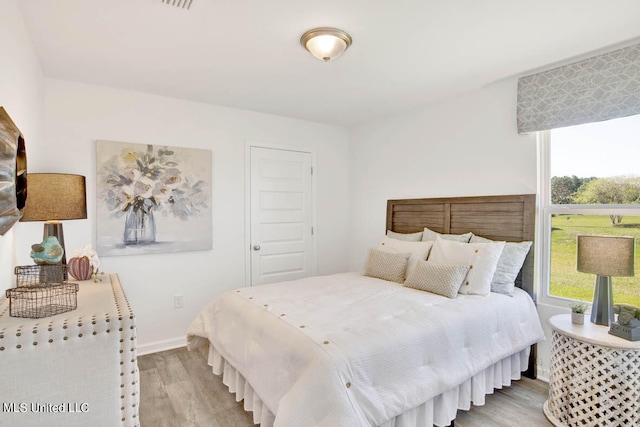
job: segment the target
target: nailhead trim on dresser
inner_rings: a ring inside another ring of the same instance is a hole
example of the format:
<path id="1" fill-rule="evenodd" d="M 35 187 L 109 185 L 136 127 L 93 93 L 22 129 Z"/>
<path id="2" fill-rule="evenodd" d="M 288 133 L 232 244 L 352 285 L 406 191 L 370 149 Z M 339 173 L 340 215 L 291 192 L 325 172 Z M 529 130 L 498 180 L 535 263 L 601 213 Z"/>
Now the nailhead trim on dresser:
<path id="1" fill-rule="evenodd" d="M 43 347 L 59 345 L 72 340 L 82 340 L 93 339 L 105 334 L 118 334 L 119 340 L 120 377 L 121 420 L 124 427 L 139 427 L 139 375 L 137 363 L 136 334 L 135 316 L 117 274 L 112 274 L 102 279 L 104 283 L 110 282 L 111 291 L 116 310 L 112 312 L 90 314 L 82 313 L 80 303 L 76 310 L 45 318 L 38 319 L 14 318 L 9 316 L 9 305 L 5 297 L 0 298 L 0 359 L 2 364 L 2 355 L 12 349 L 23 351 L 35 346 Z M 89 283 L 84 283 L 80 286 L 93 286 Z"/>
<path id="2" fill-rule="evenodd" d="M 120 335 L 120 343 L 122 388 L 127 388 L 124 386 L 130 384 L 132 391 L 121 395 L 122 405 L 122 417 L 123 425 L 129 425 L 135 427 L 139 427 L 139 373 L 137 364 L 136 333 L 135 316 L 117 275 L 112 275 L 111 279 L 112 289 L 117 311 Z"/>

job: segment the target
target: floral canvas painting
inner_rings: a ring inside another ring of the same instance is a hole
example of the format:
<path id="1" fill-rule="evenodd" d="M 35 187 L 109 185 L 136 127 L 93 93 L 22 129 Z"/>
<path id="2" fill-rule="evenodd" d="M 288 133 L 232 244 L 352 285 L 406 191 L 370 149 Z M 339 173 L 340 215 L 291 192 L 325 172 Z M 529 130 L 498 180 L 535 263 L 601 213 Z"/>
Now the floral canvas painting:
<path id="1" fill-rule="evenodd" d="M 207 150 L 105 141 L 97 141 L 97 250 L 100 255 L 127 255 L 206 250 L 212 248 L 211 169 L 211 151 Z"/>

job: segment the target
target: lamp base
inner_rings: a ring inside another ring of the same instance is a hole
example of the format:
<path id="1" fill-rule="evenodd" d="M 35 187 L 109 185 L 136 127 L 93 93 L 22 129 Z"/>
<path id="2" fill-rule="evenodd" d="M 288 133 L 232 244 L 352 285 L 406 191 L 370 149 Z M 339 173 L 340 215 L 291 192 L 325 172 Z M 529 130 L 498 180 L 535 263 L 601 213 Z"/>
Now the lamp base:
<path id="1" fill-rule="evenodd" d="M 591 322 L 598 325 L 610 326 L 614 321 L 613 302 L 611 276 L 606 276 L 596 275 L 593 301 L 591 311 Z"/>
<path id="2" fill-rule="evenodd" d="M 61 264 L 66 265 L 66 251 L 64 242 L 63 227 L 61 221 L 46 221 L 44 225 L 43 240 L 47 237 L 51 236 L 55 236 L 59 242 L 63 250 L 63 255 L 61 260 Z"/>

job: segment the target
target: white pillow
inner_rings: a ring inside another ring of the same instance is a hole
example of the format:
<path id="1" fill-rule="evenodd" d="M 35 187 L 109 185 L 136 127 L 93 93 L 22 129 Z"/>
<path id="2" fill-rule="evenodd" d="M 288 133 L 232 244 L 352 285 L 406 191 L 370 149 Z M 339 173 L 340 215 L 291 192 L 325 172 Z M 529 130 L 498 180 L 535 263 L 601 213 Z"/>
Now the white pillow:
<path id="1" fill-rule="evenodd" d="M 522 242 L 506 242 L 505 246 L 497 265 L 491 284 L 491 291 L 511 296 L 514 295 L 515 281 L 520 271 L 528 253 L 532 245 L 532 241 L 524 241 Z M 471 239 L 471 243 L 493 242 L 494 241 L 474 235 Z"/>
<path id="2" fill-rule="evenodd" d="M 386 235 L 391 238 L 399 240 L 408 241 L 418 242 L 422 241 L 423 232 L 409 233 L 399 233 L 388 230 Z"/>
<path id="3" fill-rule="evenodd" d="M 380 251 L 375 249 L 370 249 L 368 258 L 365 267 L 364 275 L 400 283 L 404 282 L 408 260 L 411 254 L 407 253 L 396 253 Z"/>
<path id="4" fill-rule="evenodd" d="M 472 236 L 469 242 L 470 243 L 491 243 L 496 241 L 490 239 L 479 236 L 472 233 Z"/>
<path id="5" fill-rule="evenodd" d="M 433 242 L 415 242 L 398 240 L 385 236 L 382 240 L 378 247 L 379 250 L 396 253 L 410 253 L 411 255 L 408 262 L 407 277 L 415 267 L 418 260 L 427 260 L 430 251 L 433 245 Z"/>
<path id="6" fill-rule="evenodd" d="M 451 240 L 466 243 L 468 243 L 473 235 L 471 232 L 463 234 L 458 235 L 452 234 L 442 234 L 429 229 L 425 227 L 423 233 L 422 237 L 422 241 L 435 241 L 438 236 L 442 238 L 447 240 Z"/>
<path id="7" fill-rule="evenodd" d="M 482 243 L 462 243 L 443 239 L 438 237 L 435 242 L 429 257 L 429 261 L 435 263 L 453 265 L 465 265 L 469 266 L 469 271 L 459 291 L 461 294 L 469 294 L 488 295 L 491 290 L 491 282 L 499 259 L 506 242 Z"/>
<path id="8" fill-rule="evenodd" d="M 404 286 L 433 293 L 454 299 L 456 296 L 463 280 L 467 274 L 469 269 L 468 265 L 449 265 L 437 264 L 426 261 L 418 261 L 416 266 L 412 273 L 410 273 L 405 281 Z"/>

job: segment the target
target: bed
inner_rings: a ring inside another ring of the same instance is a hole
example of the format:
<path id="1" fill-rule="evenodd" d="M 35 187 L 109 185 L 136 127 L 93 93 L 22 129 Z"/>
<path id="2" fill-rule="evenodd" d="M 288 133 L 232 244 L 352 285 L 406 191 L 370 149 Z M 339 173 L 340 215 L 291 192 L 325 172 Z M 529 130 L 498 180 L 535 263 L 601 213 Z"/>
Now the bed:
<path id="1" fill-rule="evenodd" d="M 347 273 L 238 289 L 222 294 L 207 305 L 192 322 L 187 332 L 187 343 L 190 350 L 209 344 L 209 363 L 214 371 L 253 415 L 254 422 L 263 426 L 363 426 L 406 427 L 450 425 L 458 410 L 484 404 L 485 395 L 520 378 L 521 372 L 535 378 L 535 343 L 544 338 L 535 308 L 533 296 L 533 253 L 531 249 L 527 254 L 510 296 L 495 292 L 480 295 L 459 293 L 455 298 L 423 291 L 361 273 Z M 534 231 L 535 195 L 388 200 L 386 230 L 404 235 L 427 231 L 443 235 L 461 235 L 472 233 L 482 240 L 478 243 L 464 243 L 463 247 L 493 247 L 501 242 L 533 241 Z M 439 244 L 459 248 L 438 235 L 431 254 Z"/>

